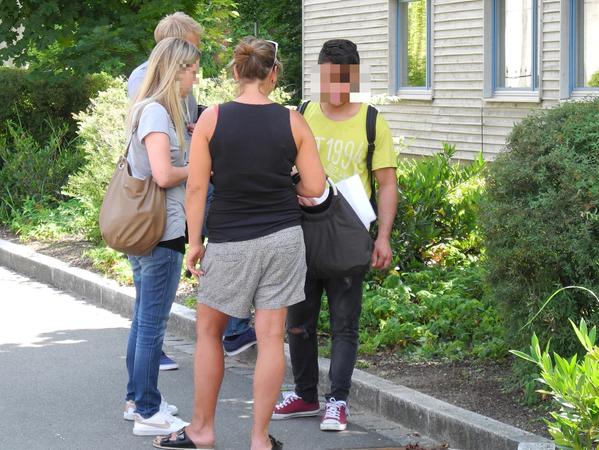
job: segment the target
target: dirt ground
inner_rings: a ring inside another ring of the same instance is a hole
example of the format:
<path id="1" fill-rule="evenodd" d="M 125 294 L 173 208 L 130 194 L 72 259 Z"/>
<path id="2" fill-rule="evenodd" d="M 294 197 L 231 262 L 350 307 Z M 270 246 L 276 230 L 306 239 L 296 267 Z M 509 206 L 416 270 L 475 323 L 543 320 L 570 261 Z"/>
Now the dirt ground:
<path id="1" fill-rule="evenodd" d="M 417 362 L 405 361 L 396 352 L 389 351 L 370 356 L 359 355 L 357 366 L 361 369 L 396 383 L 406 386 L 450 403 L 531 432 L 548 437 L 542 417 L 547 415 L 542 406 L 533 408 L 522 405 L 522 393 L 506 391 L 505 386 L 510 375 L 510 361 L 490 362 L 471 361 L 451 362 L 431 361 L 427 362 Z M 32 242 L 25 243 L 40 253 L 60 259 L 74 266 L 97 272 L 93 267 L 91 260 L 83 256 L 83 252 L 93 246 L 87 241 L 67 240 L 58 243 Z M 181 304 L 188 298 L 194 295 L 195 288 L 184 282 L 180 287 L 176 301 Z M 16 236 L 0 226 L 0 238 L 18 243 Z"/>
<path id="2" fill-rule="evenodd" d="M 542 417 L 547 415 L 542 406 L 534 407 L 526 407 L 522 401 L 522 393 L 509 391 L 505 387 L 510 376 L 510 360 L 485 362 L 477 361 L 444 362 L 434 361 L 418 363 L 403 361 L 395 352 L 386 352 L 372 356 L 358 356 L 358 365 L 368 372 L 450 403 L 539 435 L 549 437 Z"/>

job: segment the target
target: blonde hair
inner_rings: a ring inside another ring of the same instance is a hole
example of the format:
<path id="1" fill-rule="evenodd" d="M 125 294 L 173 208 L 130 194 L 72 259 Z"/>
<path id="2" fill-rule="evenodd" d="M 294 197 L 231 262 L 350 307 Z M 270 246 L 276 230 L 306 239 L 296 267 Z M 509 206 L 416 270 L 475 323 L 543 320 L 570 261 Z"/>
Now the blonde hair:
<path id="1" fill-rule="evenodd" d="M 232 65 L 236 70 L 240 80 L 256 80 L 254 79 L 264 80 L 270 73 L 272 69 L 276 66 L 278 71 L 282 72 L 282 66 L 279 60 L 275 55 L 275 48 L 273 44 L 267 41 L 252 36 L 248 36 L 241 40 L 234 50 Z"/>
<path id="2" fill-rule="evenodd" d="M 184 100 L 181 96 L 179 79 L 182 72 L 199 61 L 200 54 L 197 48 L 185 40 L 176 38 L 165 38 L 154 47 L 149 58 L 146 74 L 139 90 L 129 109 L 127 120 L 128 135 L 132 132 L 134 123 L 138 121 L 144 107 L 151 102 L 156 102 L 162 105 L 167 111 L 175 127 L 180 150 L 184 149 L 186 142 L 184 137 L 186 132 L 186 117 L 183 107 Z"/>
<path id="3" fill-rule="evenodd" d="M 175 12 L 175 13 L 165 16 L 157 25 L 154 32 L 154 37 L 157 44 L 165 38 L 173 37 L 182 39 L 186 38 L 188 34 L 193 34 L 199 38 L 200 38 L 204 31 L 202 26 L 192 18 L 183 12 Z"/>

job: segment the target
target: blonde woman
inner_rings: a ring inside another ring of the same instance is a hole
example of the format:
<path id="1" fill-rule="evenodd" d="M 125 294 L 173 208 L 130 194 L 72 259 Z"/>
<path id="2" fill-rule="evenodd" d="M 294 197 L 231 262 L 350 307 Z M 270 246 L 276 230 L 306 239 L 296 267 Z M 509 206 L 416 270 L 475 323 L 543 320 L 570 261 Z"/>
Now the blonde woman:
<path id="1" fill-rule="evenodd" d="M 128 159 L 133 177 L 143 179 L 151 176 L 157 184 L 166 190 L 166 226 L 161 241 L 149 254 L 142 256 L 129 256 L 136 292 L 136 300 L 128 344 L 126 361 L 128 373 L 125 413 L 125 417 L 134 420 L 133 435 L 164 435 L 178 430 L 187 424 L 174 416 L 178 410 L 163 399 L 157 387 L 161 350 L 169 312 L 177 290 L 185 246 L 185 213 L 184 208 L 185 184 L 188 174 L 189 135 L 186 128 L 184 100 L 189 93 L 196 79 L 200 53 L 195 46 L 184 40 L 176 38 L 167 38 L 160 41 L 151 53 L 144 79 L 128 114 L 127 129 L 132 137 L 128 155 Z"/>
<path id="2" fill-rule="evenodd" d="M 216 404 L 224 372 L 221 336 L 229 317 L 247 317 L 254 305 L 258 352 L 253 385 L 253 421 L 250 450 L 280 450 L 283 445 L 268 434 L 270 415 L 279 395 L 285 369 L 283 343 L 287 307 L 304 300 L 304 285 L 306 269 L 305 252 L 297 195 L 319 198 L 325 189 L 325 177 L 312 133 L 301 115 L 271 101 L 268 96 L 275 87 L 280 66 L 277 57 L 278 44 L 249 37 L 234 48 L 233 74 L 239 83 L 240 94 L 234 101 L 207 109 L 200 117 L 193 135 L 186 203 L 190 245 L 186 265 L 199 279 L 197 318 L 197 343 L 195 357 L 195 390 L 193 419 L 189 426 L 167 438 L 157 438 L 153 444 L 159 448 L 191 448 L 212 449 L 216 439 L 214 427 Z M 211 170 L 213 171 L 214 197 L 208 218 L 209 242 L 204 254 L 200 233 Z M 289 173 L 295 164 L 302 180 L 294 187 Z M 201 271 L 195 266 L 201 258 Z"/>

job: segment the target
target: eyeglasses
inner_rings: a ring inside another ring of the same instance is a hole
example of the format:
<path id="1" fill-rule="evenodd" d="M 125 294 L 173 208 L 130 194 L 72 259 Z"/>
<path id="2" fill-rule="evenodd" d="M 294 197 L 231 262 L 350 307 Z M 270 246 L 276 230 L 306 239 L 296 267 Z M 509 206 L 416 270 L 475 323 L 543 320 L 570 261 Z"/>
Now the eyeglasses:
<path id="1" fill-rule="evenodd" d="M 274 56 L 273 65 L 270 70 L 270 71 L 274 70 L 274 69 L 277 64 L 277 56 L 279 45 L 277 42 L 271 40 L 267 40 L 265 41 L 273 45 L 275 50 Z"/>

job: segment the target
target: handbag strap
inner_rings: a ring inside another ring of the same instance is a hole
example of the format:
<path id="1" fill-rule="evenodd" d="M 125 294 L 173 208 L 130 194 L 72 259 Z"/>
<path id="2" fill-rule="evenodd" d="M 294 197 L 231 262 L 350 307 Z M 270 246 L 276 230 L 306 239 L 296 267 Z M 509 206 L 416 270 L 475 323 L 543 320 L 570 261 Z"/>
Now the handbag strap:
<path id="1" fill-rule="evenodd" d="M 140 111 L 139 116 L 137 119 L 129 137 L 127 143 L 126 150 L 124 155 L 124 159 L 127 159 L 131 142 L 139 126 L 139 122 L 142 114 L 143 114 L 143 109 L 148 105 L 145 105 L 141 112 Z"/>

